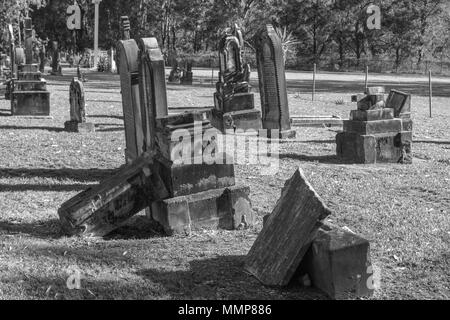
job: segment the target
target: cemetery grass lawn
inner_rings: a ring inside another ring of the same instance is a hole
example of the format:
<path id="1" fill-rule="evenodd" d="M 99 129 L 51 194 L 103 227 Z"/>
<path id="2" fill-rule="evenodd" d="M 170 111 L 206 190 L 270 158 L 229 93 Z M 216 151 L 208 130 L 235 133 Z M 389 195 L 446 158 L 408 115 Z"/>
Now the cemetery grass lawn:
<path id="1" fill-rule="evenodd" d="M 73 70 L 66 77 L 46 77 L 50 84 L 53 120 L 18 119 L 10 117 L 0 117 L 0 299 L 325 299 L 321 293 L 309 288 L 301 288 L 297 282 L 285 289 L 266 288 L 242 270 L 244 258 L 261 229 L 263 216 L 271 212 L 286 181 L 298 167 L 302 168 L 313 186 L 333 211 L 331 222 L 347 227 L 371 240 L 372 261 L 381 278 L 381 286 L 372 299 L 450 299 L 450 129 L 450 97 L 435 97 L 435 118 L 427 118 L 427 97 L 413 95 L 413 115 L 415 122 L 414 164 L 410 166 L 394 165 L 363 166 L 342 164 L 335 157 L 335 128 L 297 128 L 298 141 L 280 144 L 280 168 L 276 176 L 261 176 L 259 166 L 238 165 L 235 170 L 238 182 L 250 186 L 253 205 L 258 215 L 258 225 L 251 230 L 231 232 L 223 231 L 196 232 L 188 237 L 165 237 L 142 216 L 137 216 L 125 226 L 105 239 L 81 239 L 64 237 L 60 230 L 57 210 L 62 203 L 88 187 L 113 174 L 124 162 L 124 137 L 120 89 L 117 76 L 90 74 L 86 89 L 89 119 L 97 125 L 97 133 L 84 135 L 66 133 L 62 129 L 69 116 L 68 90 Z M 290 92 L 291 114 L 339 115 L 346 118 L 354 105 L 348 103 L 351 94 L 359 92 L 350 87 L 347 93 L 320 93 L 313 104 L 308 93 Z M 213 86 L 195 86 L 191 87 L 168 85 L 170 107 L 208 106 L 212 104 Z M 75 269 L 82 274 L 80 290 L 69 290 L 65 282 Z M 1 98 L 0 112 L 5 113 L 10 103 Z M 341 98 L 345 99 L 343 104 L 334 103 Z"/>

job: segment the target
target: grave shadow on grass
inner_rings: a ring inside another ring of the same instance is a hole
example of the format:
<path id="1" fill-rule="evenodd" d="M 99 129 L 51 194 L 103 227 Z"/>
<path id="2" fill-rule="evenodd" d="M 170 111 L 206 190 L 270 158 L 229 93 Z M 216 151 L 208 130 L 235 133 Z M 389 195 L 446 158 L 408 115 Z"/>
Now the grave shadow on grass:
<path id="1" fill-rule="evenodd" d="M 71 169 L 67 168 L 55 169 L 23 168 L 14 169 L 8 168 L 0 168 L 0 176 L 3 178 L 12 178 L 16 177 L 25 178 L 31 178 L 35 177 L 44 178 L 52 178 L 60 180 L 75 180 L 85 182 L 89 181 L 94 182 L 101 181 L 112 176 L 118 172 L 121 168 L 115 169 Z"/>
<path id="2" fill-rule="evenodd" d="M 281 153 L 279 156 L 280 159 L 288 159 L 300 161 L 311 162 L 317 162 L 325 164 L 346 164 L 346 162 L 345 161 L 338 158 L 337 155 L 329 155 L 317 156 L 300 154 L 290 153 Z"/>
<path id="3" fill-rule="evenodd" d="M 43 222 L 22 223 L 18 224 L 8 222 L 0 220 L 0 235 L 4 233 L 11 234 L 25 234 L 34 237 L 42 239 L 58 239 L 64 236 L 62 229 L 61 229 L 59 220 L 55 219 L 53 219 Z"/>
<path id="4" fill-rule="evenodd" d="M 0 129 L 7 130 L 43 130 L 51 132 L 63 132 L 66 130 L 63 128 L 52 127 L 36 126 L 19 126 L 7 125 L 3 125 L 5 126 L 0 126 Z M 1 113 L 0 115 L 1 117 Z"/>
<path id="5" fill-rule="evenodd" d="M 153 282 L 161 284 L 172 297 L 176 299 L 186 299 L 205 300 L 214 299 L 241 300 L 253 299 L 251 300 L 304 299 L 326 299 L 326 297 L 316 290 L 312 289 L 301 288 L 294 284 L 282 289 L 265 287 L 255 278 L 244 272 L 244 262 L 245 256 L 221 256 L 211 259 L 190 261 L 190 271 L 169 271 L 150 269 L 142 270 L 137 274 Z"/>
<path id="6" fill-rule="evenodd" d="M 14 185 L 8 184 L 0 184 L 0 193 L 13 192 L 25 192 L 29 191 L 40 192 L 68 192 L 77 191 L 81 192 L 91 187 L 90 185 L 78 184 L 59 185 L 57 184 L 12 184 Z"/>

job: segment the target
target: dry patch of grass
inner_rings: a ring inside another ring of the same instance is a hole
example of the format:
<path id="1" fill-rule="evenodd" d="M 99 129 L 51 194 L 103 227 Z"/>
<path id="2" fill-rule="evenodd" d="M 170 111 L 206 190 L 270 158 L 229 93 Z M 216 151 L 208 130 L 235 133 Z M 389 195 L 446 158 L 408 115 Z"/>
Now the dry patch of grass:
<path id="1" fill-rule="evenodd" d="M 258 215 L 259 224 L 252 230 L 232 232 L 220 231 L 197 232 L 189 237 L 164 238 L 142 215 L 135 218 L 126 226 L 105 239 L 85 240 L 65 237 L 61 234 L 56 210 L 64 201 L 115 172 L 124 162 L 124 135 L 118 76 L 90 75 L 90 81 L 86 84 L 89 118 L 99 129 L 94 135 L 66 134 L 62 129 L 69 116 L 68 93 L 70 77 L 49 79 L 52 96 L 52 120 L 28 120 L 6 117 L 0 117 L 0 299 L 319 299 L 324 298 L 318 291 L 293 286 L 283 290 L 267 288 L 242 271 L 243 260 L 262 226 L 262 216 L 271 212 L 280 194 L 281 188 L 297 167 L 301 167 L 313 185 L 334 211 L 332 221 L 365 236 L 372 241 L 372 260 L 381 273 L 381 289 L 376 292 L 375 299 L 446 299 L 450 297 L 449 271 L 450 213 L 450 143 L 448 98 L 435 98 L 435 118 L 427 118 L 427 98 L 413 96 L 416 142 L 414 146 L 415 163 L 411 166 L 391 165 L 364 166 L 340 164 L 335 155 L 335 129 L 319 128 L 298 128 L 298 141 L 280 144 L 280 170 L 275 176 L 261 176 L 259 166 L 237 165 L 236 172 L 238 182 L 249 185 L 252 191 L 251 198 Z M 354 104 L 335 105 L 338 99 L 350 100 L 349 96 L 331 93 L 318 95 L 315 103 L 310 101 L 310 95 L 290 93 L 290 103 L 292 115 L 308 114 L 348 116 Z M 186 87 L 168 85 L 170 107 L 201 107 L 212 105 L 213 87 L 203 86 Z M 66 281 L 75 267 L 82 273 L 81 290 L 67 290 Z M 8 109 L 8 102 L 0 99 L 0 109 Z"/>

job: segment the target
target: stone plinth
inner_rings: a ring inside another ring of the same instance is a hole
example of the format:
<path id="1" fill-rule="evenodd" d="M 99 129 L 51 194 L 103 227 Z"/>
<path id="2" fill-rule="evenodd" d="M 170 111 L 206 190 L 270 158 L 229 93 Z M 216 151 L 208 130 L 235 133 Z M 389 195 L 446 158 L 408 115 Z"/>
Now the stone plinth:
<path id="1" fill-rule="evenodd" d="M 384 101 L 383 87 L 368 88 L 367 94 L 354 96 L 352 100 L 358 103 L 358 110 L 353 110 L 350 116 L 350 120 L 344 122 L 343 132 L 338 134 L 336 138 L 338 157 L 346 161 L 361 164 L 390 163 L 412 164 L 412 138 L 413 122 L 410 117 L 410 105 L 411 99 L 409 95 L 404 93 L 392 90 L 386 102 Z M 386 104 L 387 108 L 379 107 Z"/>

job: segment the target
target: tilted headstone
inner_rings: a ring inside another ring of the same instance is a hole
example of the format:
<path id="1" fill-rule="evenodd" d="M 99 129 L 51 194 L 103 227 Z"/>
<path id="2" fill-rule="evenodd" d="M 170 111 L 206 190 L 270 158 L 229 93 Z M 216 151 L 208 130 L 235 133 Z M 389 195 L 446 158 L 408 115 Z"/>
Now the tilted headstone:
<path id="1" fill-rule="evenodd" d="M 249 65 L 244 63 L 242 53 L 244 46 L 244 40 L 240 29 L 237 25 L 232 28 L 226 29 L 219 45 L 219 60 L 220 64 L 219 81 L 216 85 L 216 91 L 214 95 L 215 107 L 212 113 L 212 117 L 211 122 L 216 128 L 223 132 L 240 129 L 245 130 L 249 129 L 256 130 L 262 129 L 261 118 L 261 114 L 254 106 L 254 96 L 251 92 L 251 87 L 249 83 L 250 71 Z"/>
<path id="2" fill-rule="evenodd" d="M 119 59 L 121 86 L 121 90 L 126 142 L 126 147 L 125 154 L 127 163 L 131 163 L 141 155 L 145 149 L 144 135 L 140 96 L 139 67 L 139 63 L 138 59 L 139 49 L 135 40 L 120 40 L 117 46 L 118 48 Z"/>
<path id="3" fill-rule="evenodd" d="M 86 122 L 86 108 L 84 86 L 81 80 L 74 78 L 70 85 L 70 121 L 65 122 L 65 130 L 71 132 L 95 132 L 95 124 Z"/>
<path id="4" fill-rule="evenodd" d="M 22 52 L 16 48 L 15 56 L 18 64 L 18 76 L 17 80 L 13 80 L 13 89 L 11 103 L 11 111 L 13 116 L 35 116 L 48 117 L 50 114 L 50 94 L 47 90 L 46 81 L 43 79 L 38 66 L 33 59 L 34 33 L 32 29 L 32 23 L 31 18 L 25 18 L 25 28 L 24 32 L 25 36 L 25 62 L 20 65 Z"/>
<path id="5" fill-rule="evenodd" d="M 285 138 L 295 137 L 296 133 L 291 128 L 291 122 L 288 102 L 287 87 L 285 72 L 282 43 L 280 38 L 275 31 L 272 25 L 267 25 L 263 30 L 258 33 L 255 40 L 256 44 L 258 72 L 261 101 L 263 128 L 269 130 L 280 130 L 280 137 Z"/>

